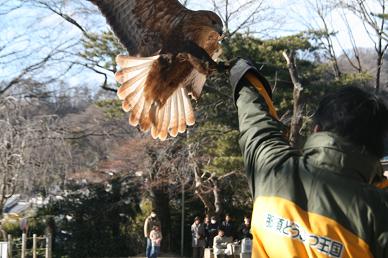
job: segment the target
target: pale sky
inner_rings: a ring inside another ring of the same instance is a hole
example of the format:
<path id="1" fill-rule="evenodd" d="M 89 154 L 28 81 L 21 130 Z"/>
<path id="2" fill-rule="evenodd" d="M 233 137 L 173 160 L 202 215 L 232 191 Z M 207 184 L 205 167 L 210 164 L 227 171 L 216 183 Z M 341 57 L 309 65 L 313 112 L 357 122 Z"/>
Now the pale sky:
<path id="1" fill-rule="evenodd" d="M 65 21 L 57 15 L 43 8 L 27 6 L 6 15 L 0 15 L 0 46 L 4 43 L 13 39 L 15 35 L 21 35 L 18 39 L 8 43 L 8 51 L 19 50 L 20 54 L 18 60 L 1 59 L 0 81 L 11 77 L 27 64 L 33 62 L 49 52 L 54 44 L 66 44 L 70 45 L 82 36 L 79 30 Z M 257 35 L 261 37 L 276 37 L 293 34 L 303 30 L 307 29 L 306 23 L 313 24 L 314 29 L 322 25 L 316 22 L 316 15 L 307 8 L 305 1 L 291 0 L 264 0 L 263 9 L 258 16 L 259 24 L 249 29 L 252 31 L 265 29 L 263 33 Z M 106 30 L 107 26 L 102 16 L 93 14 L 85 15 L 78 11 L 92 5 L 86 0 L 79 3 L 68 1 L 69 5 L 61 10 L 70 15 L 83 25 L 87 30 L 96 31 Z M 340 12 L 335 12 L 327 18 L 330 27 L 338 32 L 338 41 L 335 41 L 335 47 L 338 55 L 342 54 L 338 42 L 346 49 L 351 47 L 347 31 Z M 360 47 L 374 47 L 359 19 L 350 13 L 346 14 L 353 31 L 356 40 L 356 44 Z M 100 83 L 104 78 L 90 71 L 85 71 L 82 76 L 78 74 L 78 70 L 74 68 L 64 80 L 72 86 L 93 82 L 91 86 Z M 42 76 L 52 74 L 61 74 L 63 67 L 60 63 L 73 58 L 65 52 L 57 57 L 57 63 L 53 63 L 50 68 L 42 71 Z M 188 8 L 197 9 L 212 9 L 211 4 L 204 4 L 204 0 L 191 0 Z M 246 10 L 241 12 L 235 18 L 235 24 L 242 20 L 254 5 Z M 23 49 L 34 50 L 31 56 L 23 57 Z M 246 0 L 229 1 L 236 5 L 246 2 Z M 18 1 L 10 1 L 6 3 L 10 7 Z M 81 49 L 81 45 L 71 46 L 76 49 Z M 4 10 L 5 6 L 0 6 L 0 13 Z M 86 81 L 85 76 L 91 76 Z M 0 52 L 0 56 L 6 52 Z M 11 65 L 3 65 L 7 62 Z M 113 76 L 109 76 L 112 82 Z M 376 0 L 368 0 L 372 2 Z"/>
<path id="2" fill-rule="evenodd" d="M 301 31 L 307 29 L 308 26 L 306 24 L 310 23 L 313 27 L 318 28 L 322 26 L 322 23 L 317 19 L 317 15 L 311 11 L 311 8 L 307 1 L 295 0 L 264 0 L 263 7 L 268 6 L 272 8 L 269 18 L 276 17 L 279 21 L 269 25 L 271 29 L 270 34 L 273 37 L 293 34 Z M 346 25 L 343 19 L 343 14 L 345 14 L 352 29 L 356 42 L 359 47 L 373 47 L 373 43 L 365 31 L 365 28 L 360 19 L 353 14 L 349 12 L 344 13 L 340 11 L 334 11 L 333 13 L 327 16 L 327 21 L 330 28 L 331 29 L 338 32 L 338 41 L 335 41 L 335 46 L 337 54 L 341 54 L 341 47 L 338 43 L 339 41 L 344 49 L 352 48 Z M 191 0 L 189 7 L 192 7 L 193 9 L 212 8 L 211 4 L 205 4 L 200 0 Z M 373 5 L 374 0 L 368 0 L 372 12 L 381 13 L 377 5 Z M 232 2 L 244 3 L 249 0 L 236 0 Z M 307 0 L 311 2 L 315 2 L 317 0 Z M 317 1 L 324 3 L 329 1 Z M 249 13 L 248 9 L 245 13 Z"/>

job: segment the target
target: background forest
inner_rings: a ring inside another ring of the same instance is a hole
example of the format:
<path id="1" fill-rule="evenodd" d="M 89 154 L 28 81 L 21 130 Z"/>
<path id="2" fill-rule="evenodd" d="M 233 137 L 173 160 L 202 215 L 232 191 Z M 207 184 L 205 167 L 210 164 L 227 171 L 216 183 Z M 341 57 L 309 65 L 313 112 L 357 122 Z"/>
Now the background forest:
<path id="1" fill-rule="evenodd" d="M 125 51 L 108 27 L 98 10 L 86 0 L 0 0 L 0 212 L 8 200 L 17 194 L 26 200 L 44 198 L 44 204 L 26 214 L 30 225 L 29 233 L 42 234 L 49 229 L 54 235 L 54 252 L 57 257 L 77 257 L 128 256 L 140 253 L 144 250 L 143 221 L 154 208 L 161 218 L 164 239 L 162 249 L 166 252 L 179 253 L 181 234 L 181 210 L 184 209 L 185 253 L 189 252 L 191 244 L 189 226 L 195 216 L 207 214 L 221 216 L 227 212 L 238 218 L 250 213 L 252 203 L 245 176 L 238 143 L 238 124 L 227 75 L 214 74 L 207 82 L 202 96 L 195 105 L 198 122 L 187 133 L 164 142 L 156 141 L 127 124 L 128 115 L 122 112 L 115 94 L 118 85 L 112 79 L 117 68 L 114 61 L 116 55 Z M 274 101 L 283 122 L 290 127 L 290 143 L 300 148 L 310 131 L 310 119 L 321 96 L 331 90 L 349 85 L 358 85 L 385 95 L 388 89 L 388 58 L 385 54 L 388 47 L 387 2 L 383 0 L 334 0 L 330 1 L 304 0 L 292 5 L 290 1 L 249 0 L 241 1 L 213 0 L 206 4 L 188 0 L 180 2 L 194 9 L 207 8 L 215 11 L 222 17 L 227 35 L 222 43 L 224 52 L 221 59 L 227 60 L 238 56 L 251 59 L 269 80 L 273 88 Z M 20 234 L 19 224 L 3 220 L 3 231 L 16 235 Z M 371 47 L 359 46 L 360 30 L 369 42 Z M 294 18 L 300 23 L 294 30 L 284 29 Z M 346 43 L 340 35 L 346 35 Z"/>

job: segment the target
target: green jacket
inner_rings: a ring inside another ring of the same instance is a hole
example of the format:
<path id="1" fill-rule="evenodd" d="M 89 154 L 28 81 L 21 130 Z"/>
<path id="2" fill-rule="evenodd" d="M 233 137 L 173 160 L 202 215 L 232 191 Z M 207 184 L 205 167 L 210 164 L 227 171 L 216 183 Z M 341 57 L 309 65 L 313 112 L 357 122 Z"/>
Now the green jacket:
<path id="1" fill-rule="evenodd" d="M 254 208 L 252 216 L 253 248 L 251 257 L 280 257 L 388 257 L 388 193 L 370 184 L 375 176 L 382 173 L 379 160 L 333 133 L 325 132 L 315 133 L 308 139 L 303 151 L 291 148 L 284 136 L 283 125 L 268 114 L 267 104 L 255 88 L 247 80 L 242 80 L 235 92 L 241 134 L 239 143 L 242 151 L 249 183 L 254 197 Z"/>

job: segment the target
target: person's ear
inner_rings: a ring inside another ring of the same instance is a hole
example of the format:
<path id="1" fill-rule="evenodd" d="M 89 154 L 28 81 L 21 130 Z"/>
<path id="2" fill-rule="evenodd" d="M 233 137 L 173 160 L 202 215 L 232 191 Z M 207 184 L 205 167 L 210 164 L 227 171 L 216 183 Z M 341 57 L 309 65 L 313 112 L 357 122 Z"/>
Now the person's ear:
<path id="1" fill-rule="evenodd" d="M 313 132 L 316 133 L 321 132 L 321 129 L 319 125 L 315 125 L 313 129 Z"/>

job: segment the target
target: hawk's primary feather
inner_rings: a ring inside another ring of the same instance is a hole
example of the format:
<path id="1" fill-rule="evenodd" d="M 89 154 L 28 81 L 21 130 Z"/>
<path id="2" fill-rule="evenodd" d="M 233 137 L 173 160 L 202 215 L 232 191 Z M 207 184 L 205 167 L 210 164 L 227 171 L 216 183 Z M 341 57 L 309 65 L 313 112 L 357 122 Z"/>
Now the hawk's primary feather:
<path id="1" fill-rule="evenodd" d="M 121 85 L 118 91 L 118 96 L 123 102 L 122 108 L 127 112 L 131 112 L 129 123 L 135 126 L 139 125 L 143 131 L 151 130 L 151 135 L 155 138 L 165 139 L 169 133 L 173 137 L 185 131 L 186 127 L 195 124 L 195 118 L 189 97 L 198 98 L 208 75 L 214 68 L 209 67 L 214 63 L 211 57 L 216 57 L 219 52 L 219 42 L 222 32 L 222 21 L 215 13 L 207 11 L 193 11 L 186 8 L 176 0 L 90 0 L 95 3 L 106 17 L 108 22 L 119 39 L 128 50 L 129 56 L 119 55 L 116 60 L 121 69 L 116 75 L 116 79 Z"/>

